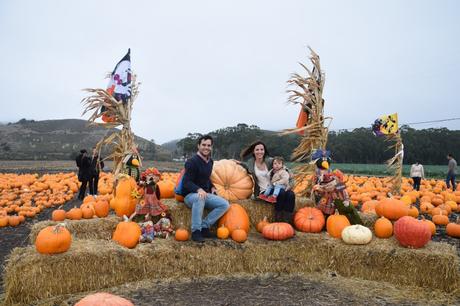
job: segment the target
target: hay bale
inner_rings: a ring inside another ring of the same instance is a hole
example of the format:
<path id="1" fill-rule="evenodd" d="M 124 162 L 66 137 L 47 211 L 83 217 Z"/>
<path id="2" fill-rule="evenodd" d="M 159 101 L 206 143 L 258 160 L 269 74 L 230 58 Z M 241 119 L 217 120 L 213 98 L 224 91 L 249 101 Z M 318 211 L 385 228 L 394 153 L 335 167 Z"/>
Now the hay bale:
<path id="1" fill-rule="evenodd" d="M 154 279 L 227 275 L 238 273 L 258 274 L 262 273 L 299 274 L 308 274 L 312 272 L 333 271 L 344 277 L 356 277 L 361 279 L 387 282 L 400 286 L 415 286 L 451 292 L 455 291 L 460 284 L 459 259 L 454 247 L 444 243 L 431 242 L 423 249 L 407 249 L 399 247 L 395 239 L 374 239 L 370 244 L 362 246 L 345 245 L 341 240 L 330 238 L 325 232 L 318 234 L 297 233 L 295 238 L 282 242 L 267 241 L 259 234 L 251 233 L 250 238 L 245 244 L 239 244 L 232 241 L 213 240 L 200 245 L 192 242 L 177 242 L 171 239 L 157 239 L 151 244 L 142 244 L 132 250 L 124 248 L 111 241 L 99 240 L 75 240 L 67 253 L 53 256 L 41 255 L 36 252 L 33 246 L 14 249 L 7 262 L 5 273 L 5 304 L 9 305 L 17 303 L 28 304 L 38 300 L 60 295 L 100 289 L 145 279 Z"/>
<path id="2" fill-rule="evenodd" d="M 110 240 L 117 224 L 120 222 L 120 218 L 114 215 L 111 215 L 105 218 L 99 218 L 76 220 L 65 220 L 66 228 L 71 232 L 73 239 L 99 239 Z M 53 226 L 61 222 L 52 221 L 48 220 L 49 221 L 43 221 L 33 224 L 29 237 L 31 244 L 34 244 L 37 236 L 40 231 L 44 228 L 48 226 Z"/>

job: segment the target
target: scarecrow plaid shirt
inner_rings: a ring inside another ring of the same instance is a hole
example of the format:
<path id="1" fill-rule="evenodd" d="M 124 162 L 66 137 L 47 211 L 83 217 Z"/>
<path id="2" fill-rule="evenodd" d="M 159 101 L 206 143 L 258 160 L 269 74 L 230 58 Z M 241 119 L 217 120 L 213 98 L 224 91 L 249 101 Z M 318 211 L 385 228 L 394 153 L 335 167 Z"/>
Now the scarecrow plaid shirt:
<path id="1" fill-rule="evenodd" d="M 335 209 L 336 209 L 334 202 L 335 199 L 339 199 L 343 201 L 348 201 L 349 199 L 348 194 L 346 190 L 346 186 L 342 183 L 341 182 L 337 182 L 335 186 L 334 190 L 324 192 L 317 206 L 317 208 L 321 210 L 324 214 L 329 215 L 331 215 L 335 213 Z"/>

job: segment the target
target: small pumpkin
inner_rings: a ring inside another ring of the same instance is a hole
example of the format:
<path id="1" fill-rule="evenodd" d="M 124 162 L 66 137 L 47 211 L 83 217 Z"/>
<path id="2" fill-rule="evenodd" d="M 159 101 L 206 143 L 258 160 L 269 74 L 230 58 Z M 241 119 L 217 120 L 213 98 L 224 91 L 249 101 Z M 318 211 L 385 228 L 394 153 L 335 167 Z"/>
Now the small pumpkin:
<path id="1" fill-rule="evenodd" d="M 119 244 L 128 248 L 134 248 L 138 244 L 141 234 L 141 230 L 140 226 L 136 223 L 131 221 L 124 215 L 124 220 L 117 225 L 115 230 L 113 234 L 112 240 L 116 241 Z"/>
<path id="2" fill-rule="evenodd" d="M 110 208 L 108 202 L 104 200 L 98 200 L 94 205 L 94 209 L 96 216 L 100 218 L 107 217 L 109 213 Z"/>
<path id="3" fill-rule="evenodd" d="M 341 234 L 343 229 L 348 226 L 351 225 L 349 221 L 346 216 L 342 215 L 339 215 L 337 211 L 336 214 L 332 215 L 328 217 L 326 226 L 328 234 L 333 237 L 336 238 L 341 238 Z"/>
<path id="4" fill-rule="evenodd" d="M 82 217 L 85 219 L 89 219 L 93 218 L 94 214 L 94 208 L 92 204 L 86 203 L 87 204 L 82 204 L 80 207 L 82 213 Z"/>
<path id="5" fill-rule="evenodd" d="M 351 225 L 344 228 L 341 234 L 342 240 L 347 244 L 352 244 L 361 245 L 368 244 L 372 239 L 372 232 L 367 227 L 360 225 Z"/>
<path id="6" fill-rule="evenodd" d="M 18 216 L 10 216 L 9 215 L 8 220 L 9 225 L 14 227 L 20 224 L 20 220 Z"/>
<path id="7" fill-rule="evenodd" d="M 294 220 L 294 224 L 297 229 L 303 232 L 317 233 L 321 231 L 325 224 L 325 219 L 322 211 L 316 208 L 310 207 L 305 207 L 298 210 L 295 215 Z"/>
<path id="8" fill-rule="evenodd" d="M 268 221 L 266 216 L 264 216 L 264 219 L 260 221 L 257 225 L 257 231 L 260 233 L 262 233 L 263 228 L 267 225 L 271 223 L 269 222 Z"/>
<path id="9" fill-rule="evenodd" d="M 114 295 L 107 293 L 101 292 L 103 293 L 97 293 L 89 295 L 85 297 L 75 304 L 75 306 L 129 306 L 133 306 L 135 305 L 128 300 L 124 298 Z"/>
<path id="10" fill-rule="evenodd" d="M 222 224 L 217 230 L 217 237 L 220 239 L 227 239 L 229 237 L 230 233 L 227 227 L 226 227 Z"/>
<path id="11" fill-rule="evenodd" d="M 441 210 L 439 214 L 432 216 L 432 220 L 434 224 L 439 225 L 446 225 L 449 223 L 449 219 L 445 211 Z"/>
<path id="12" fill-rule="evenodd" d="M 294 236 L 295 232 L 293 227 L 288 223 L 280 222 L 276 222 L 265 226 L 263 229 L 262 234 L 264 238 L 272 240 L 285 240 L 290 238 Z"/>
<path id="13" fill-rule="evenodd" d="M 175 240 L 180 241 L 187 241 L 189 238 L 189 231 L 187 229 L 179 228 L 181 229 L 177 229 L 175 233 Z"/>
<path id="14" fill-rule="evenodd" d="M 73 220 L 80 220 L 82 217 L 82 212 L 80 208 L 74 207 L 66 213 L 66 218 Z"/>
<path id="15" fill-rule="evenodd" d="M 429 228 L 424 222 L 409 216 L 404 216 L 394 223 L 394 236 L 402 246 L 412 248 L 420 248 L 426 245 L 431 239 L 431 233 Z"/>
<path id="16" fill-rule="evenodd" d="M 446 227 L 446 231 L 447 235 L 452 236 L 450 237 L 460 238 L 460 221 L 458 216 L 457 219 L 455 223 L 448 223 Z"/>
<path id="17" fill-rule="evenodd" d="M 42 254 L 57 254 L 65 252 L 69 249 L 71 245 L 72 239 L 70 232 L 66 229 L 64 223 L 60 223 L 55 226 L 49 226 L 42 229 L 38 234 L 35 241 L 35 246 L 37 251 Z"/>
<path id="18" fill-rule="evenodd" d="M 379 238 L 388 238 L 392 236 L 393 234 L 393 226 L 390 220 L 382 216 L 375 222 L 374 227 L 375 235 Z"/>
<path id="19" fill-rule="evenodd" d="M 52 212 L 52 220 L 55 221 L 64 221 L 66 217 L 66 211 L 62 209 L 57 209 Z"/>
<path id="20" fill-rule="evenodd" d="M 234 229 L 236 230 L 232 231 L 231 236 L 232 240 L 236 241 L 237 242 L 242 243 L 246 241 L 247 239 L 247 233 L 245 230 L 241 229 Z"/>

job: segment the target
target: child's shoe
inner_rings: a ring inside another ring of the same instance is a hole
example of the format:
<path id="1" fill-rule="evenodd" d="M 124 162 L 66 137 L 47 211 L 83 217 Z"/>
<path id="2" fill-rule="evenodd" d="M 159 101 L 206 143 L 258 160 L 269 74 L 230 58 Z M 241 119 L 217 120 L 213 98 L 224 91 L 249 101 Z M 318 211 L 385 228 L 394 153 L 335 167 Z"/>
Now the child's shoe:
<path id="1" fill-rule="evenodd" d="M 259 195 L 258 198 L 259 199 L 266 201 L 267 201 L 267 199 L 268 197 L 264 194 L 263 193 Z"/>
<path id="2" fill-rule="evenodd" d="M 270 203 L 276 203 L 277 201 L 277 197 L 272 195 L 268 197 L 267 197 L 266 201 Z"/>

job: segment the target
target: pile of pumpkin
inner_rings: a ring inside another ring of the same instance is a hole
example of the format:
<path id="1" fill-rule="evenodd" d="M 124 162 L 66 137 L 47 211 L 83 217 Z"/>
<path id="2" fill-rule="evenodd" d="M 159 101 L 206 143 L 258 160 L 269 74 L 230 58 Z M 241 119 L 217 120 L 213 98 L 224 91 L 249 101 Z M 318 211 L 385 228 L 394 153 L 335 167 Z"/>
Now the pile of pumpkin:
<path id="1" fill-rule="evenodd" d="M 40 177 L 36 174 L 26 174 L 22 175 L 14 174 L 0 174 L 0 227 L 8 226 L 16 226 L 25 220 L 25 218 L 32 218 L 39 214 L 43 209 L 62 205 L 74 197 L 74 193 L 78 191 L 78 180 L 74 173 L 61 173 L 52 175 L 47 174 Z"/>
<path id="2" fill-rule="evenodd" d="M 98 218 L 103 218 L 108 216 L 109 212 L 109 202 L 113 195 L 100 195 L 96 197 L 89 195 L 84 198 L 84 199 L 82 204 L 78 207 L 71 208 L 69 211 L 65 211 L 65 210 L 61 208 L 57 209 L 52 212 L 52 221 L 63 221 L 66 219 L 72 220 L 76 220 Z"/>

